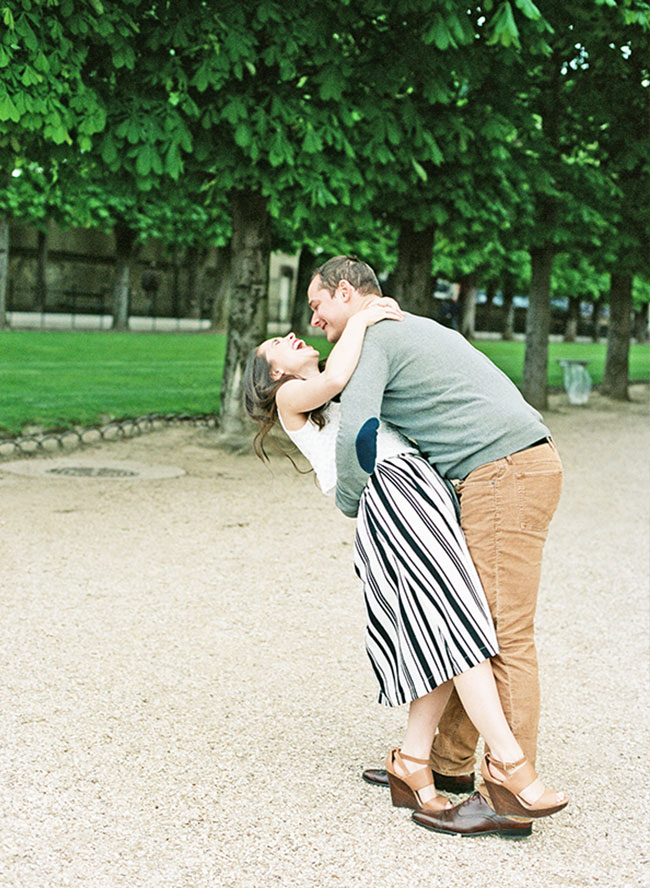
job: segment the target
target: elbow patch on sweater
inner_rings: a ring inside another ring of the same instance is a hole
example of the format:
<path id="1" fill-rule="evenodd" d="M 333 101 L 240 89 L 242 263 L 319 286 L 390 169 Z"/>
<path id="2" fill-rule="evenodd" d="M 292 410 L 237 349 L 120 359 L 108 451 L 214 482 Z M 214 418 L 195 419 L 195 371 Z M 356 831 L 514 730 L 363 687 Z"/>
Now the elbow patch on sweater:
<path id="1" fill-rule="evenodd" d="M 377 450 L 377 432 L 380 424 L 378 418 L 371 418 L 366 421 L 358 432 L 355 443 L 357 457 L 360 467 L 369 474 L 373 472 L 375 467 Z"/>

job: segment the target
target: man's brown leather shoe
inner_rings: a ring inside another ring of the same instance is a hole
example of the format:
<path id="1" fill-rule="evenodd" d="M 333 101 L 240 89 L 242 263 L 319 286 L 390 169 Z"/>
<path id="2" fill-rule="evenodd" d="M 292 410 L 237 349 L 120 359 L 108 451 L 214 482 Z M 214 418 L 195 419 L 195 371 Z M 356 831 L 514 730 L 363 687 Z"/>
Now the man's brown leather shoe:
<path id="1" fill-rule="evenodd" d="M 462 775 L 454 776 L 442 775 L 437 772 L 433 771 L 434 782 L 437 790 L 441 791 L 445 791 L 457 794 L 473 792 L 474 787 L 474 774 Z M 363 780 L 372 785 L 383 786 L 388 787 L 388 778 L 386 770 L 382 769 L 368 769 L 363 771 L 362 776 Z"/>
<path id="2" fill-rule="evenodd" d="M 464 835 L 483 835 L 496 834 L 508 838 L 522 838 L 532 835 L 532 825 L 530 821 L 519 821 L 497 814 L 483 798 L 479 792 L 475 792 L 463 802 L 451 808 L 433 812 L 415 811 L 412 816 L 414 822 L 434 832 Z"/>

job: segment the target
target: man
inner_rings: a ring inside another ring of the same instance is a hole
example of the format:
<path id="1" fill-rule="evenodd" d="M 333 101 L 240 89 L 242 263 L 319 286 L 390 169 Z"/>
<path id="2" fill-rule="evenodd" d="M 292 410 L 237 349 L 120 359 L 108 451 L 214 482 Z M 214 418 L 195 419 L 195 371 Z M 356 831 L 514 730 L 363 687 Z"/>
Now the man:
<path id="1" fill-rule="evenodd" d="M 533 625 L 544 541 L 560 495 L 562 467 L 548 429 L 505 374 L 460 335 L 431 320 L 407 313 L 401 324 L 378 324 L 368 330 L 357 369 L 341 396 L 341 425 L 337 442 L 337 505 L 347 516 L 356 516 L 360 496 L 373 467 L 378 419 L 388 421 L 417 444 L 421 452 L 446 480 L 454 481 L 460 498 L 461 524 L 492 613 L 501 652 L 491 662 L 506 718 L 530 762 L 535 763 L 539 709 L 539 684 Z M 313 326 L 321 328 L 330 342 L 337 342 L 349 319 L 382 291 L 372 268 L 358 259 L 338 255 L 315 270 L 307 292 Z M 454 692 L 441 720 L 430 758 L 438 788 L 455 791 L 472 789 L 477 734 Z M 480 789 L 455 808 L 434 813 L 414 812 L 415 822 L 437 831 L 476 835 L 512 831 L 513 821 L 494 812 Z M 364 771 L 367 782 L 384 783 L 382 771 Z M 530 834 L 529 823 L 521 833 Z"/>

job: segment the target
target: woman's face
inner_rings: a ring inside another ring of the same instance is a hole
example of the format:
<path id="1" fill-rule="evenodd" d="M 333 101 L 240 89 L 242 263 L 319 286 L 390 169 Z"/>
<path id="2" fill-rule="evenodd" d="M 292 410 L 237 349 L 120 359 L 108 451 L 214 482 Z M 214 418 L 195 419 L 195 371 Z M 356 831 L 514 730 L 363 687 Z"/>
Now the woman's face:
<path id="1" fill-rule="evenodd" d="M 290 332 L 284 337 L 276 337 L 267 340 L 260 345 L 258 350 L 266 359 L 271 367 L 273 376 L 278 379 L 285 375 L 302 377 L 306 371 L 311 372 L 317 367 L 320 356 L 318 351 Z"/>

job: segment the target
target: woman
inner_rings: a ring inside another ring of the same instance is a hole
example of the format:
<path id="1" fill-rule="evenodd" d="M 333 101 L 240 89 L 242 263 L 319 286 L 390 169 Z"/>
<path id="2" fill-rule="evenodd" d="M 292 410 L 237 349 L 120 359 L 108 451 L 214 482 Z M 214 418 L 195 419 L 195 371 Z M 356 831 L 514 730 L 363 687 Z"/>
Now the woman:
<path id="1" fill-rule="evenodd" d="M 489 748 L 482 763 L 482 773 L 497 813 L 533 817 L 549 816 L 567 805 L 565 794 L 546 789 L 523 754 L 506 721 L 496 689 L 489 658 L 499 652 L 485 597 L 458 522 L 452 496 L 440 477 L 410 443 L 390 427 L 382 426 L 378 432 L 376 464 L 360 501 L 355 544 L 355 567 L 363 582 L 368 617 L 367 648 L 380 687 L 379 701 L 387 705 L 411 704 L 403 746 L 390 750 L 386 763 L 393 805 L 430 810 L 451 807 L 448 799 L 437 794 L 428 760 L 435 730 L 454 685 L 467 712 Z M 402 314 L 394 300 L 380 299 L 351 318 L 321 371 L 318 352 L 291 334 L 266 340 L 250 355 L 245 374 L 245 403 L 248 414 L 261 424 L 254 443 L 257 455 L 265 459 L 264 439 L 277 420 L 312 465 L 323 492 L 332 493 L 336 486 L 335 446 L 340 406 L 330 400 L 344 388 L 359 360 L 366 328 L 382 320 L 400 321 Z"/>

